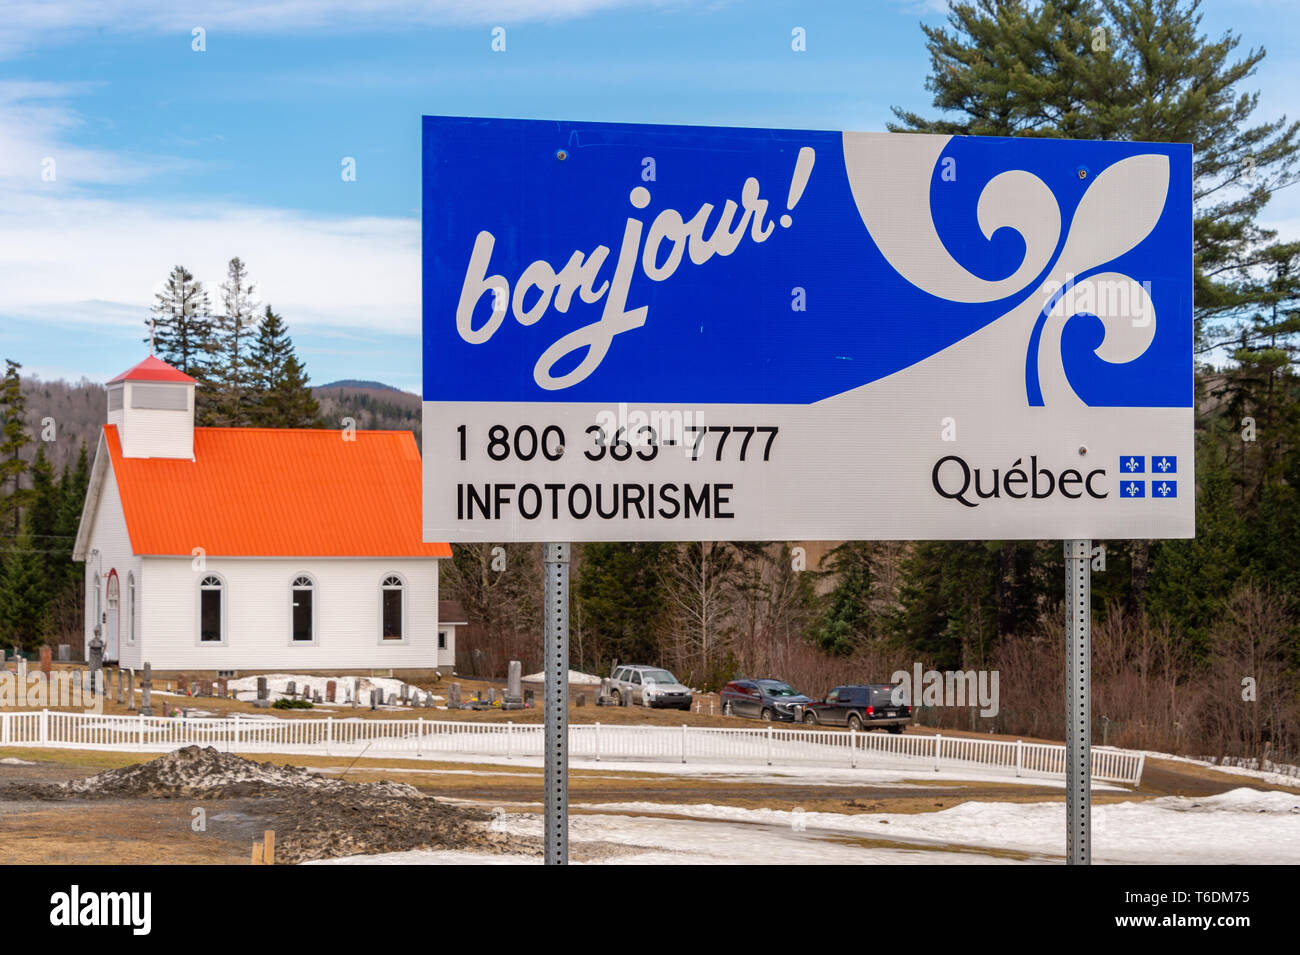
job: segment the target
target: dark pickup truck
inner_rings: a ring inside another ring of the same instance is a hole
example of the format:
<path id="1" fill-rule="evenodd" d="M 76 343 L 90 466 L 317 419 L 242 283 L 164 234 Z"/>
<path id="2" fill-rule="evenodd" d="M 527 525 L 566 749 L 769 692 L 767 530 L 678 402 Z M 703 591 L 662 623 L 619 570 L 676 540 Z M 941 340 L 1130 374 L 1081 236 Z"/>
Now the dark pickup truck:
<path id="1" fill-rule="evenodd" d="M 846 726 L 853 730 L 887 729 L 891 733 L 901 733 L 904 726 L 911 722 L 911 707 L 905 704 L 894 704 L 892 697 L 893 686 L 888 684 L 848 685 L 836 687 L 821 701 L 813 701 L 803 705 L 802 717 L 804 724 Z"/>

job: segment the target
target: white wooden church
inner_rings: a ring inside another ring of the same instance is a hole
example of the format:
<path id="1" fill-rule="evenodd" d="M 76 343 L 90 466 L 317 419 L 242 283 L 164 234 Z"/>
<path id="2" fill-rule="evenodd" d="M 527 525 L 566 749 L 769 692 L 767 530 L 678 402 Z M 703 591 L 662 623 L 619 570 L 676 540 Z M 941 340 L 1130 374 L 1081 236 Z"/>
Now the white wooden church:
<path id="1" fill-rule="evenodd" d="M 155 672 L 219 675 L 262 671 L 364 673 L 393 670 L 412 677 L 454 664 L 457 614 L 439 621 L 438 561 L 451 556 L 449 545 L 421 541 L 421 459 L 411 432 L 194 427 L 195 380 L 152 356 L 107 383 L 107 421 L 100 435 L 73 557 L 86 563 L 86 646 L 99 627 L 107 660 L 133 670 L 149 661 Z"/>

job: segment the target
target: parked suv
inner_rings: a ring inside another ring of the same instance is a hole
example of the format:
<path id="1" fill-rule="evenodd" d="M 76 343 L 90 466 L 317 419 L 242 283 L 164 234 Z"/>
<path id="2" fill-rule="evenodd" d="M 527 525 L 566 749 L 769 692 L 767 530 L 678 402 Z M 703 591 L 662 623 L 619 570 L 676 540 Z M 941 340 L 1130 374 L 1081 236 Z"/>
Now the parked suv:
<path id="1" fill-rule="evenodd" d="M 624 696 L 628 697 L 631 703 L 647 705 L 654 707 L 677 708 L 689 711 L 693 700 L 691 691 L 679 682 L 673 674 L 661 668 L 650 666 L 637 665 L 616 667 L 611 677 L 613 698 L 616 704 L 621 704 Z"/>
<path id="2" fill-rule="evenodd" d="M 886 684 L 846 685 L 834 688 L 824 700 L 811 702 L 803 706 L 803 723 L 808 724 L 840 725 L 855 730 L 887 728 L 890 733 L 901 733 L 904 726 L 911 722 L 911 707 L 904 704 L 894 704 L 892 697 L 893 686 Z"/>
<path id="3" fill-rule="evenodd" d="M 799 693 L 787 683 L 772 679 L 738 680 L 727 683 L 720 694 L 722 709 L 724 715 L 757 718 L 767 721 L 796 721 L 799 706 L 813 702 L 811 698 Z"/>

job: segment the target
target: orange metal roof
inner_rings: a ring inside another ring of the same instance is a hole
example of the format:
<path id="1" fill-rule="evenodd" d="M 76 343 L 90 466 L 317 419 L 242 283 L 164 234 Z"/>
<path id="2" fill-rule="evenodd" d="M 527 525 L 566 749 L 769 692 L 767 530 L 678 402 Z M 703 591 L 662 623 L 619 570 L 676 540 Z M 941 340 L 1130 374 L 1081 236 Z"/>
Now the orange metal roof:
<path id="1" fill-rule="evenodd" d="M 341 431 L 306 429 L 194 428 L 194 459 L 123 458 L 116 425 L 105 425 L 105 437 L 122 502 L 133 551 L 138 554 L 191 556 L 197 546 L 210 556 L 326 556 L 451 557 L 449 544 L 422 542 L 422 485 L 420 456 L 412 434 L 404 431 L 355 431 L 346 442 Z"/>
<path id="2" fill-rule="evenodd" d="M 151 381 L 195 383 L 195 379 L 151 355 L 130 369 L 110 380 L 107 384 L 113 384 L 123 381 Z"/>

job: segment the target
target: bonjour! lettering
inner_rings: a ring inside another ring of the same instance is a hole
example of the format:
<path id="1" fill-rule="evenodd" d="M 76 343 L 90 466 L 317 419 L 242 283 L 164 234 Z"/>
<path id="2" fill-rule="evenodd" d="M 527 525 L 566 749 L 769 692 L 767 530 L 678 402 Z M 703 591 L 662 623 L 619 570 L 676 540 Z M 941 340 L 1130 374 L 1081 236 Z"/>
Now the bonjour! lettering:
<path id="1" fill-rule="evenodd" d="M 565 389 L 586 379 L 601 365 L 615 336 L 646 324 L 649 307 L 628 307 L 629 288 L 637 270 L 651 281 L 662 282 L 673 276 L 686 256 L 698 267 L 716 255 L 729 257 L 747 236 L 752 242 L 763 243 L 774 233 L 776 224 L 768 219 L 769 200 L 762 197 L 759 179 L 749 176 L 742 185 L 739 203 L 727 198 L 716 217 L 713 204 L 705 202 L 689 220 L 672 207 L 661 210 L 646 229 L 643 220 L 629 215 L 611 277 L 601 278 L 612 249 L 602 243 L 587 254 L 577 250 L 560 269 L 540 258 L 526 267 L 512 286 L 503 274 L 489 274 L 496 236 L 487 230 L 478 232 L 468 263 L 456 311 L 457 332 L 465 342 L 480 345 L 494 338 L 509 311 L 520 325 L 530 326 L 541 320 L 552 306 L 559 312 L 567 313 L 576 294 L 586 305 L 605 300 L 600 319 L 564 334 L 540 355 L 534 369 L 534 381 L 545 390 Z M 810 176 L 816 153 L 810 146 L 799 150 L 786 208 L 793 211 Z M 637 211 L 649 207 L 652 194 L 642 185 L 629 193 L 629 202 Z M 493 311 L 478 327 L 474 323 L 475 306 L 490 292 Z M 585 351 L 576 367 L 557 375 L 553 370 L 569 356 Z M 787 211 L 778 221 L 787 228 L 793 221 Z"/>

